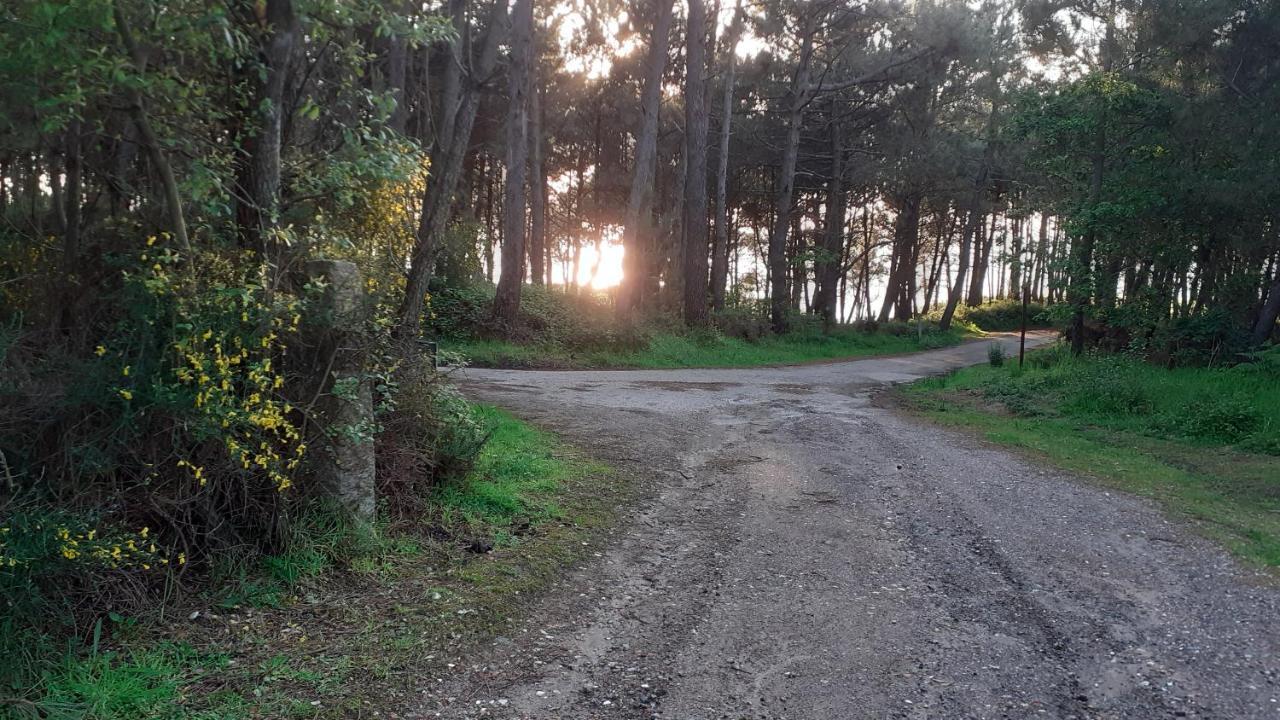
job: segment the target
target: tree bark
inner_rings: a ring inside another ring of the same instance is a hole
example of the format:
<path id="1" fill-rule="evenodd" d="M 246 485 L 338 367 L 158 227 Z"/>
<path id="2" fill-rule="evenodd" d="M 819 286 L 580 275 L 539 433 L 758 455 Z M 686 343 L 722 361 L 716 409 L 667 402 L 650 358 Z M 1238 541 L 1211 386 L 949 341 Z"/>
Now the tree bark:
<path id="1" fill-rule="evenodd" d="M 453 198 L 463 167 L 479 105 L 481 88 L 494 70 L 507 16 L 507 4 L 494 1 L 487 29 L 471 73 L 464 76 L 462 65 L 465 55 L 453 58 L 447 71 L 440 127 L 431 155 L 434 179 L 429 181 L 423 197 L 418 229 L 407 275 L 405 294 L 398 316 L 397 337 L 408 338 L 417 334 L 434 261 L 436 239 L 442 234 L 449 220 Z M 454 23 L 461 39 L 466 35 L 465 4 L 464 0 L 454 0 Z M 449 91 L 449 73 L 456 73 L 455 90 Z"/>
<path id="2" fill-rule="evenodd" d="M 1254 325 L 1251 339 L 1253 344 L 1259 346 L 1266 342 L 1274 330 L 1277 320 L 1280 315 L 1280 280 L 1271 286 L 1265 303 Z"/>
<path id="3" fill-rule="evenodd" d="M 149 120 L 141 92 L 132 86 L 127 93 L 129 104 L 128 110 L 152 164 L 160 175 L 173 237 L 181 249 L 189 253 L 191 249 L 178 186 L 172 167 Z M 114 21 L 136 72 L 142 75 L 145 71 L 146 61 L 131 32 L 130 26 L 119 3 L 115 2 L 112 6 Z"/>
<path id="4" fill-rule="evenodd" d="M 709 125 L 706 88 L 706 11 L 703 0 L 688 0 L 686 41 L 685 116 L 686 120 L 685 149 L 687 159 L 683 224 L 685 241 L 682 248 L 683 290 L 683 316 L 687 325 L 704 325 L 708 321 L 707 302 L 708 265 L 707 218 L 707 141 Z"/>
<path id="5" fill-rule="evenodd" d="M 725 303 L 731 218 L 727 203 L 727 186 L 736 64 L 736 48 L 742 25 L 741 0 L 738 0 L 731 25 L 726 36 L 725 49 L 726 56 L 722 90 L 718 162 L 716 177 L 716 201 L 715 234 L 711 268 L 711 282 L 712 308 L 717 311 L 723 310 Z"/>
<path id="6" fill-rule="evenodd" d="M 541 286 L 544 282 L 544 267 L 545 245 L 547 178 L 544 154 L 544 110 L 543 93 L 540 88 L 535 88 L 530 95 L 532 106 L 530 129 L 531 164 L 530 203 L 531 214 L 529 246 L 528 253 L 532 283 Z"/>
<path id="7" fill-rule="evenodd" d="M 829 332 L 839 319 L 837 305 L 837 287 L 843 268 L 844 235 L 847 205 L 843 183 L 844 167 L 843 129 L 834 119 L 834 103 L 832 103 L 833 119 L 831 127 L 831 165 L 827 191 L 825 224 L 821 252 L 815 264 L 815 274 L 817 282 L 814 305 L 822 318 L 825 332 Z"/>
<path id="8" fill-rule="evenodd" d="M 803 20 L 800 52 L 787 96 L 788 100 L 787 133 L 784 145 L 774 206 L 774 223 L 769 237 L 768 260 L 771 287 L 770 308 L 772 331 L 781 334 L 788 330 L 789 295 L 787 285 L 788 272 L 786 251 L 787 239 L 791 221 L 795 174 L 804 109 L 810 100 L 809 78 L 815 29 L 813 16 L 807 13 Z"/>
<path id="9" fill-rule="evenodd" d="M 504 235 L 501 258 L 502 265 L 493 308 L 494 319 L 508 330 L 516 325 L 519 310 L 521 286 L 525 275 L 526 190 L 525 183 L 528 158 L 528 110 L 531 81 L 530 67 L 532 59 L 531 39 L 532 31 L 532 0 L 516 0 L 513 8 L 510 59 L 508 70 L 509 89 L 507 123 L 506 176 L 503 204 L 504 218 Z"/>
<path id="10" fill-rule="evenodd" d="M 257 81 L 253 108 L 257 115 L 254 133 L 245 142 L 248 160 L 241 178 L 241 190 L 245 197 L 237 212 L 242 242 L 274 263 L 278 274 L 283 259 L 277 256 L 280 245 L 272 236 L 279 222 L 281 183 L 281 162 L 282 140 L 285 112 L 285 94 L 293 52 L 300 30 L 291 0 L 269 0 L 254 6 L 260 36 L 259 58 L 263 69 Z"/>
<path id="11" fill-rule="evenodd" d="M 653 0 L 654 23 L 645 65 L 645 78 L 641 101 L 641 122 L 637 133 L 633 173 L 624 223 L 624 274 L 618 300 L 619 312 L 632 313 L 644 302 L 650 264 L 649 257 L 654 239 L 653 205 L 662 81 L 667 59 L 667 45 L 672 22 L 674 0 Z"/>
<path id="12" fill-rule="evenodd" d="M 1073 263 L 1071 283 L 1068 289 L 1068 301 L 1074 308 L 1071 333 L 1071 347 L 1074 355 L 1080 355 L 1084 349 L 1085 317 L 1092 297 L 1093 274 L 1092 270 L 1094 249 L 1097 241 L 1096 221 L 1091 221 L 1079 243 L 1073 244 Z M 1106 161 L 1107 133 L 1107 115 L 1104 104 L 1099 110 L 1099 116 L 1093 140 L 1089 200 L 1089 208 L 1096 208 L 1101 203 Z M 1102 68 L 1104 74 L 1112 70 L 1113 58 L 1115 0 L 1111 0 L 1101 52 Z"/>

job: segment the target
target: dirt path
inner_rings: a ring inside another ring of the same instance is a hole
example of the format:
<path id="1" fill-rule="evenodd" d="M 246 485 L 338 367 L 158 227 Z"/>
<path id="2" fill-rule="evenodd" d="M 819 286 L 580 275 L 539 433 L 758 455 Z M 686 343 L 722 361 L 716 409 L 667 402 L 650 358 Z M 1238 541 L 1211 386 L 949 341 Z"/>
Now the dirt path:
<path id="1" fill-rule="evenodd" d="M 564 586 L 540 601 L 518 632 L 456 666 L 450 677 L 424 679 L 423 706 L 410 717 L 600 718 L 1144 718 L 1280 718 L 1280 592 L 1141 500 L 1113 493 L 872 405 L 869 395 L 879 386 L 986 360 L 985 342 L 911 356 L 802 367 L 742 370 L 569 372 L 467 371 L 463 382 L 472 395 L 508 407 L 652 482 L 652 493 L 593 564 L 573 571 Z"/>

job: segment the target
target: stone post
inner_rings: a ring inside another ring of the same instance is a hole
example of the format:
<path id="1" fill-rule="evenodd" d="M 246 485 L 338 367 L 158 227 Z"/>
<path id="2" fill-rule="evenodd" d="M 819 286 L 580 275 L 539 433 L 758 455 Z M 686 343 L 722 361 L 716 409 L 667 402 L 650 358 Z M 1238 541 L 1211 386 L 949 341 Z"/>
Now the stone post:
<path id="1" fill-rule="evenodd" d="M 367 351 L 365 345 L 366 306 L 361 274 L 355 264 L 347 261 L 317 260 L 306 263 L 306 272 L 310 280 L 324 283 L 324 292 L 308 323 L 314 330 L 314 367 L 324 374 L 315 377 L 321 391 L 314 413 L 319 420 L 322 449 L 312 454 L 312 468 L 321 490 L 335 499 L 356 519 L 369 523 L 375 516 L 375 474 L 374 417 L 370 382 L 365 375 Z"/>

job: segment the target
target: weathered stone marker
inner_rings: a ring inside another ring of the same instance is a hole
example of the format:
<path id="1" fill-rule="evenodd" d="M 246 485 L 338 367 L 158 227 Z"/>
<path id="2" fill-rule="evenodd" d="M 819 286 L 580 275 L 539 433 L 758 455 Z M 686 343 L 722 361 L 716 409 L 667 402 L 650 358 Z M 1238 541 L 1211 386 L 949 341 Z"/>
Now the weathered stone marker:
<path id="1" fill-rule="evenodd" d="M 321 424 L 323 448 L 312 455 L 312 467 L 320 489 L 335 499 L 356 519 L 369 523 L 375 516 L 375 474 L 374 417 L 370 383 L 365 374 L 367 356 L 364 333 L 367 310 L 360 271 L 353 262 L 317 259 L 306 264 L 306 273 L 310 279 L 324 284 L 323 295 L 309 323 L 315 331 L 314 364 L 324 375 L 316 378 L 322 392 L 316 404 L 315 413 Z"/>

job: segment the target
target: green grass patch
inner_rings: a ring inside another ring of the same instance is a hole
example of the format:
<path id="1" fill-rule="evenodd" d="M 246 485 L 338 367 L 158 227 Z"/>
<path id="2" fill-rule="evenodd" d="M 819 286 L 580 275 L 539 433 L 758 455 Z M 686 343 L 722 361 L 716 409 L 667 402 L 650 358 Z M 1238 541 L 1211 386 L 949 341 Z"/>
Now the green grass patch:
<path id="1" fill-rule="evenodd" d="M 904 396 L 934 421 L 976 431 L 992 442 L 1023 449 L 1068 470 L 1092 476 L 1108 486 L 1155 499 L 1170 512 L 1195 520 L 1198 527 L 1245 559 L 1271 567 L 1280 566 L 1280 377 L 1264 364 L 1225 369 L 1201 368 L 1164 369 L 1121 357 L 1070 358 L 1061 347 L 1033 353 L 1021 371 L 1013 364 L 967 368 L 945 377 L 925 379 L 904 388 Z"/>
<path id="2" fill-rule="evenodd" d="M 751 367 L 792 364 L 904 353 L 956 345 L 966 337 L 966 332 L 958 329 L 942 332 L 926 324 L 920 331 L 912 324 L 879 331 L 842 328 L 828 334 L 808 329 L 778 336 L 766 335 L 753 341 L 712 332 L 696 333 L 658 333 L 648 337 L 640 347 L 593 349 L 576 348 L 555 342 L 521 343 L 493 340 L 469 340 L 445 341 L 441 344 L 446 351 L 457 353 L 474 365 L 485 367 L 652 369 L 715 367 Z"/>
<path id="3" fill-rule="evenodd" d="M 553 491 L 569 478 L 582 473 L 602 470 L 593 464 L 569 460 L 554 438 L 496 407 L 480 405 L 474 409 L 480 421 L 489 430 L 489 439 L 476 462 L 474 470 L 460 482 L 447 485 L 439 490 L 439 506 L 450 515 L 456 514 L 468 522 L 487 524 L 497 527 L 509 525 L 518 518 L 536 522 L 558 517 L 560 512 L 553 499 Z"/>
<path id="4" fill-rule="evenodd" d="M 0 718 L 231 720 L 238 718 L 348 718 L 400 712 L 416 700 L 413 678 L 428 677 L 459 651 L 505 630 L 537 595 L 597 547 L 618 511 L 636 492 L 627 479 L 502 410 L 478 405 L 474 411 L 491 438 L 468 476 L 438 490 L 429 516 L 413 527 L 353 528 L 334 513 L 319 512 L 296 521 L 288 553 L 263 559 L 250 567 L 227 568 L 226 588 L 156 619 L 106 618 L 90 639 L 75 643 L 32 684 L 0 689 Z M 489 542 L 478 552 L 476 537 Z"/>

